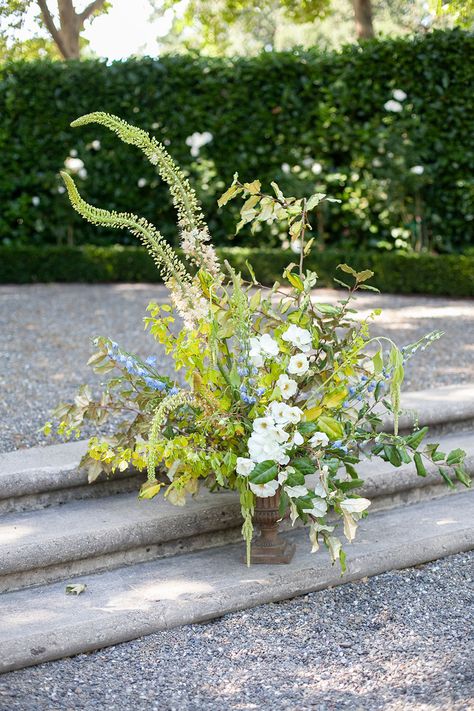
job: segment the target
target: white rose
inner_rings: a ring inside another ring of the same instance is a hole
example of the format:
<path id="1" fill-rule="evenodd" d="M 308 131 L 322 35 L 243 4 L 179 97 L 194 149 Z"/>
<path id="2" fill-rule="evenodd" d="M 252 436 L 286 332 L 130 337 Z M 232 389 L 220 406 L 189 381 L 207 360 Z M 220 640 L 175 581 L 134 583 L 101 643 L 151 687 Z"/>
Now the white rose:
<path id="1" fill-rule="evenodd" d="M 274 480 L 263 484 L 255 484 L 249 481 L 249 486 L 252 491 L 257 497 L 264 498 L 270 497 L 275 495 L 279 487 L 278 481 Z"/>
<path id="2" fill-rule="evenodd" d="M 236 470 L 239 475 L 246 477 L 254 470 L 255 464 L 250 458 L 237 457 Z"/>
<path id="3" fill-rule="evenodd" d="M 288 373 L 298 375 L 303 375 L 308 371 L 309 367 L 309 362 L 306 356 L 302 354 L 298 354 L 291 357 L 289 362 L 288 369 Z"/>
<path id="4" fill-rule="evenodd" d="M 290 343 L 303 352 L 308 352 L 311 348 L 312 339 L 311 334 L 307 329 L 304 329 L 292 323 L 282 335 L 282 339 Z"/>
<path id="5" fill-rule="evenodd" d="M 310 446 L 314 448 L 321 446 L 326 446 L 329 442 L 329 438 L 325 433 L 317 431 L 312 436 L 309 441 Z"/>
<path id="6" fill-rule="evenodd" d="M 281 374 L 276 383 L 277 386 L 280 390 L 281 394 L 284 399 L 288 399 L 294 395 L 297 391 L 297 385 L 296 381 L 290 378 L 285 374 Z"/>

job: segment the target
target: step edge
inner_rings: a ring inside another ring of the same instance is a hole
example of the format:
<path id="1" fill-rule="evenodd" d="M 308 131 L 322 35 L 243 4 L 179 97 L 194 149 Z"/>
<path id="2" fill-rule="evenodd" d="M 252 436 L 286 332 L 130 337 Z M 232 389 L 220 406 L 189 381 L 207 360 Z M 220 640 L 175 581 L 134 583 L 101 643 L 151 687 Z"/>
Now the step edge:
<path id="1" fill-rule="evenodd" d="M 282 581 L 283 575 L 272 585 L 263 586 L 258 580 L 252 587 L 237 584 L 220 595 L 200 594 L 199 599 L 185 600 L 174 600 L 171 611 L 150 608 L 141 614 L 125 612 L 112 614 L 101 618 L 100 628 L 91 641 L 91 620 L 68 626 L 67 642 L 60 641 L 58 632 L 38 633 L 26 639 L 24 633 L 18 638 L 9 638 L 2 643 L 3 659 L 9 658 L 8 662 L 0 661 L 0 674 L 29 666 L 100 649 L 159 631 L 187 624 L 195 624 L 220 617 L 226 614 L 268 603 L 289 599 L 312 592 L 374 576 L 392 570 L 397 570 L 422 564 L 439 558 L 474 549 L 474 527 L 466 525 L 455 531 L 423 534 L 414 549 L 400 541 L 395 549 L 382 546 L 377 555 L 363 553 L 355 559 L 352 571 L 343 578 L 329 566 L 315 576 L 308 575 L 312 569 L 292 570 L 288 579 Z M 64 631 L 64 621 L 60 627 Z"/>

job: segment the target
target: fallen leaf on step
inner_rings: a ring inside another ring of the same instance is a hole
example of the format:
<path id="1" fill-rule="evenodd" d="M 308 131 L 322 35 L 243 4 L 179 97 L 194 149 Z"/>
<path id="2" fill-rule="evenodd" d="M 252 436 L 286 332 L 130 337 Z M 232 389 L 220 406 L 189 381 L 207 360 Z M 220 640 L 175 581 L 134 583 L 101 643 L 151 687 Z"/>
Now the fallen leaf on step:
<path id="1" fill-rule="evenodd" d="M 78 595 L 82 593 L 86 590 L 87 586 L 84 584 L 71 584 L 66 586 L 65 590 L 66 594 L 71 594 Z"/>

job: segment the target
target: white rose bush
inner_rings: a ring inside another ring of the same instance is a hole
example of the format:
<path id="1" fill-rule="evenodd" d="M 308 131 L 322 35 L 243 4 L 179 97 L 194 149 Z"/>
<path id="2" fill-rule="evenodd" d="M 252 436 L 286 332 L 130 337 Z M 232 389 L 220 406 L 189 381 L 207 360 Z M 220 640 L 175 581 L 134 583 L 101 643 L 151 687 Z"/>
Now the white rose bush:
<path id="1" fill-rule="evenodd" d="M 356 470 L 362 458 L 376 456 L 396 467 L 413 462 L 420 477 L 435 466 L 450 487 L 455 479 L 469 486 L 462 449 L 442 454 L 436 444 L 424 444 L 427 428 L 400 435 L 397 429 L 405 362 L 441 335 L 438 331 L 400 350 L 389 338 L 371 338 L 369 328 L 379 311 L 361 319 L 354 307 L 357 291 L 370 289 L 371 271 L 358 272 L 341 263 L 336 283 L 346 291 L 335 305 L 318 301 L 316 273 L 304 269 L 304 258 L 312 247 L 310 212 L 327 197 L 319 193 L 306 198 L 285 197 L 274 182 L 271 193 L 263 193 L 259 180 L 240 182 L 238 175 L 219 201 L 221 209 L 231 199 L 244 198 L 239 226 L 278 221 L 286 223 L 290 238 L 299 244 L 299 264 L 289 263 L 281 282 L 267 288 L 258 283 L 250 264 L 248 282 L 228 264 L 220 264 L 193 189 L 160 142 L 118 118 L 101 112 L 80 117 L 72 126 L 99 123 L 115 132 L 121 140 L 139 147 L 168 184 L 177 213 L 183 259 L 167 244 L 157 229 L 141 217 L 92 207 L 81 198 L 70 174 L 62 173 L 73 207 L 92 224 L 128 229 L 147 246 L 170 292 L 170 304 L 150 303 L 144 325 L 173 360 L 178 379 L 163 376 L 157 356 L 141 359 L 104 336 L 95 339 L 96 351 L 88 362 L 99 375 L 110 374 L 97 398 L 84 386 L 72 403 L 60 404 L 45 429 L 66 437 L 79 436 L 85 423 L 95 422 L 99 433 L 91 438 L 82 464 L 89 469 L 89 480 L 131 468 L 148 473 L 138 497 L 148 500 L 162 493 L 172 504 L 183 505 L 204 483 L 210 490 L 231 489 L 239 492 L 243 521 L 242 531 L 249 561 L 256 499 L 279 496 L 280 515 L 307 525 L 313 552 L 323 543 L 333 559 L 346 568 L 342 537 L 352 542 L 360 518 L 366 516 L 370 501 L 356 494 L 363 483 Z M 381 432 L 382 417 L 387 410 L 393 416 L 394 432 Z M 114 434 L 101 435 L 101 427 L 110 419 Z M 171 326 L 178 316 L 183 324 L 177 332 Z"/>

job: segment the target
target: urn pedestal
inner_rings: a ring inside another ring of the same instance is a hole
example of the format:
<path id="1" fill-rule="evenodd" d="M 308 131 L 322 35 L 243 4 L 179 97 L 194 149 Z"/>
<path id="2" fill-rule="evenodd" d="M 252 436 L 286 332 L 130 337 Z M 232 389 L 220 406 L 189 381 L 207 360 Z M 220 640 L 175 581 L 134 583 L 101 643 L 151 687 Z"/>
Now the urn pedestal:
<path id="1" fill-rule="evenodd" d="M 289 543 L 279 536 L 279 522 L 281 518 L 279 511 L 280 495 L 278 491 L 274 496 L 263 498 L 257 497 L 256 500 L 253 521 L 255 526 L 259 533 L 252 543 L 250 560 L 251 564 L 284 564 L 289 563 L 292 559 L 296 548 L 295 544 Z"/>

